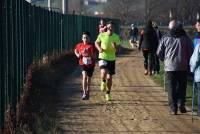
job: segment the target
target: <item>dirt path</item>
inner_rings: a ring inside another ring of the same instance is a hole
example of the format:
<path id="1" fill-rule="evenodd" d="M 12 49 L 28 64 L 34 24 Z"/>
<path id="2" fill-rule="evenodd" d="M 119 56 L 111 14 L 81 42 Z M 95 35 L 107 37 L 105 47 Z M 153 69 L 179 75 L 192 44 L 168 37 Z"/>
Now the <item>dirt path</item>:
<path id="1" fill-rule="evenodd" d="M 82 134 L 97 133 L 120 134 L 190 134 L 200 134 L 200 119 L 195 115 L 193 124 L 191 120 L 191 111 L 185 114 L 169 115 L 168 108 L 167 97 L 163 90 L 163 88 L 155 84 L 149 77 L 143 75 L 143 63 L 142 56 L 136 52 L 131 52 L 130 54 L 119 56 L 116 63 L 117 68 L 116 69 L 117 74 L 114 77 L 114 83 L 112 92 L 113 100 L 112 102 L 106 102 L 104 98 L 104 93 L 100 91 L 99 87 L 100 79 L 98 65 L 96 68 L 93 78 L 91 89 L 91 96 L 89 101 L 82 101 L 80 98 L 82 94 L 81 83 L 81 74 L 80 70 L 76 70 L 66 81 L 62 87 L 61 96 L 59 103 L 60 107 L 58 111 L 59 113 L 58 117 L 60 130 L 59 133 L 68 134 L 75 133 Z"/>

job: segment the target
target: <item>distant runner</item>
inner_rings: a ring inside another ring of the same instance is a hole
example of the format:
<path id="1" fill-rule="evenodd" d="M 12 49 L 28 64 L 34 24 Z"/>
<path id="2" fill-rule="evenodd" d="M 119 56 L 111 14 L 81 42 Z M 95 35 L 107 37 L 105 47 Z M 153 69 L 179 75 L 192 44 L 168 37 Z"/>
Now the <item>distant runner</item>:
<path id="1" fill-rule="evenodd" d="M 137 47 L 136 43 L 137 44 L 138 30 L 139 29 L 135 26 L 134 25 L 134 24 L 131 24 L 131 28 L 129 32 L 130 39 L 129 42 L 133 49 L 135 46 Z"/>

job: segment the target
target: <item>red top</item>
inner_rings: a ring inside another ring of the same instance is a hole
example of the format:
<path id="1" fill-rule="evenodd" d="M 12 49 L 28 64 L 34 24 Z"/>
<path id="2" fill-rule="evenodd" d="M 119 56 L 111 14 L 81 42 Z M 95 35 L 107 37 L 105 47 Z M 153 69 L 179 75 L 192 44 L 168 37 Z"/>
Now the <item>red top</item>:
<path id="1" fill-rule="evenodd" d="M 84 65 L 90 67 L 95 66 L 95 64 L 96 50 L 94 46 L 94 45 L 89 43 L 85 44 L 84 43 L 80 43 L 76 45 L 75 50 L 80 54 L 79 61 L 79 65 Z"/>

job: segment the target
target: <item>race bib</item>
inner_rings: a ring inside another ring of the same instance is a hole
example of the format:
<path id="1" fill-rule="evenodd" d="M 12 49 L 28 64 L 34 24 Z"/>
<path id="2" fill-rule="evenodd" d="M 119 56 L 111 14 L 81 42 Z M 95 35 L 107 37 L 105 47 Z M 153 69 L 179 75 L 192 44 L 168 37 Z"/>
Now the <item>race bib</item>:
<path id="1" fill-rule="evenodd" d="M 100 60 L 99 62 L 99 66 L 106 66 L 107 64 L 107 62 L 103 60 Z"/>
<path id="2" fill-rule="evenodd" d="M 91 57 L 83 57 L 83 63 L 84 65 L 88 65 L 92 64 L 92 62 Z"/>

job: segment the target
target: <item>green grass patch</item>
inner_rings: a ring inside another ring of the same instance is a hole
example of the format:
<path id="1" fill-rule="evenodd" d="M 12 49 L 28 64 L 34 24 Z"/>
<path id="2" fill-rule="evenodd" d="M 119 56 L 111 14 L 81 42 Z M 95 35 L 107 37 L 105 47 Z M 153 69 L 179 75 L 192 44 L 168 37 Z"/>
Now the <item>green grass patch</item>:
<path id="1" fill-rule="evenodd" d="M 163 70 L 164 66 L 162 61 L 160 65 L 161 70 L 160 68 L 160 73 L 157 75 L 153 75 L 152 77 L 155 82 L 161 86 L 164 87 L 164 68 Z"/>
<path id="2" fill-rule="evenodd" d="M 188 74 L 187 88 L 186 95 L 187 96 L 186 99 L 186 105 L 190 107 L 192 104 L 192 91 L 193 83 L 193 79 L 191 74 Z M 156 75 L 153 75 L 151 78 L 158 84 L 163 87 L 164 87 L 164 66 L 163 62 L 160 63 L 160 67 L 161 71 L 160 69 L 160 74 Z M 197 106 L 197 97 L 195 97 L 195 102 L 194 100 L 195 108 L 196 110 Z"/>
<path id="3" fill-rule="evenodd" d="M 122 40 L 121 45 L 122 47 L 126 48 L 131 49 L 131 45 L 130 45 L 128 40 Z"/>

